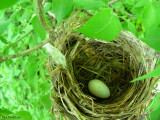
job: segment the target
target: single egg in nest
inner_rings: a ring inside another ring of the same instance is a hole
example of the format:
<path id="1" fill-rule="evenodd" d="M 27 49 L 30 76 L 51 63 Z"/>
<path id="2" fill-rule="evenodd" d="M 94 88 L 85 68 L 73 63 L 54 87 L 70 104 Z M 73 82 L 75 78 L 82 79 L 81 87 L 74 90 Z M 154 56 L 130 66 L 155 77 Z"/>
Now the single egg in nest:
<path id="1" fill-rule="evenodd" d="M 100 80 L 96 79 L 91 80 L 88 84 L 88 88 L 91 93 L 95 96 L 101 98 L 108 98 L 110 95 L 110 91 L 108 87 L 105 83 Z"/>

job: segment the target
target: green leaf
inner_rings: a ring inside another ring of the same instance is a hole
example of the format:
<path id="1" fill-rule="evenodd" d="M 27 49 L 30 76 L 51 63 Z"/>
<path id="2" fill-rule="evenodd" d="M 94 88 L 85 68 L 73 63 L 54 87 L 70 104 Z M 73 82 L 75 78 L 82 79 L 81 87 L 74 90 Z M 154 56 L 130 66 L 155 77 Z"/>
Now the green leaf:
<path id="1" fill-rule="evenodd" d="M 157 94 L 154 99 L 151 101 L 146 110 L 146 112 L 154 108 L 154 110 L 158 109 L 160 107 L 159 101 L 160 102 L 160 93 Z M 154 107 L 155 107 L 155 108 Z"/>
<path id="2" fill-rule="evenodd" d="M 151 47 L 152 48 L 159 52 L 160 52 L 160 27 L 156 29 L 155 29 L 152 31 L 147 33 L 145 37 L 146 37 L 145 43 Z"/>
<path id="3" fill-rule="evenodd" d="M 99 12 L 90 19 L 83 27 L 76 31 L 77 32 L 78 32 L 82 33 L 88 37 L 92 38 L 101 39 L 105 40 L 110 41 L 114 40 L 116 36 L 118 36 L 121 30 L 121 24 L 118 18 L 118 17 L 113 14 L 111 9 L 106 9 L 104 10 Z"/>
<path id="4" fill-rule="evenodd" d="M 0 41 L 5 44 L 8 44 L 8 41 L 6 39 L 1 36 L 0 37 Z"/>
<path id="5" fill-rule="evenodd" d="M 0 19 L 2 19 L 5 15 L 6 10 L 0 10 L 1 14 L 0 15 Z"/>
<path id="6" fill-rule="evenodd" d="M 57 24 L 58 24 L 64 19 L 72 12 L 73 8 L 73 0 L 53 0 L 52 4 L 53 2 L 53 9 L 55 16 L 57 20 Z"/>
<path id="7" fill-rule="evenodd" d="M 40 23 L 37 16 L 33 16 L 35 17 L 32 19 L 32 24 L 34 31 L 39 35 L 37 36 L 41 36 L 40 37 L 43 41 L 46 37 L 46 32 Z"/>
<path id="8" fill-rule="evenodd" d="M 50 91 L 51 87 L 51 84 L 47 82 L 44 83 L 40 85 L 40 89 L 43 91 L 47 91 L 46 92 Z"/>
<path id="9" fill-rule="evenodd" d="M 108 3 L 109 0 L 101 0 L 105 3 Z"/>
<path id="10" fill-rule="evenodd" d="M 144 7 L 137 7 L 139 8 L 133 7 L 131 10 L 132 14 L 134 14 L 134 16 L 138 16 L 138 17 L 142 16 L 144 11 Z"/>
<path id="11" fill-rule="evenodd" d="M 1 110 L 0 108 L 0 116 L 7 115 L 9 115 L 13 113 L 7 109 L 2 108 Z"/>
<path id="12" fill-rule="evenodd" d="M 6 55 L 9 53 L 8 46 L 4 46 L 4 48 L 2 54 L 3 55 L 5 56 Z"/>
<path id="13" fill-rule="evenodd" d="M 138 0 L 135 5 L 134 7 L 142 7 L 147 5 L 149 1 L 147 0 Z"/>
<path id="14" fill-rule="evenodd" d="M 51 8 L 52 7 L 52 3 L 48 2 L 46 2 L 44 7 L 43 10 L 44 13 L 48 12 Z"/>
<path id="15" fill-rule="evenodd" d="M 74 6 L 75 6 L 82 9 L 91 10 L 96 10 L 102 7 L 102 5 L 103 7 L 105 3 L 104 0 L 74 0 Z"/>
<path id="16" fill-rule="evenodd" d="M 49 99 L 50 97 L 50 93 L 49 93 L 45 95 L 41 98 L 41 102 L 45 107 L 46 109 L 50 109 L 52 107 L 52 103 Z"/>
<path id="17" fill-rule="evenodd" d="M 127 6 L 129 5 L 132 6 L 134 5 L 136 1 L 134 0 L 127 0 L 123 1 L 126 7 Z"/>
<path id="18" fill-rule="evenodd" d="M 10 23 L 10 20 L 8 20 L 4 22 L 0 22 L 0 35 L 5 31 Z"/>
<path id="19" fill-rule="evenodd" d="M 0 74 L 0 78 L 3 78 L 3 76 L 4 75 Z"/>
<path id="20" fill-rule="evenodd" d="M 20 111 L 14 114 L 14 117 L 15 115 L 18 119 L 19 120 L 32 120 L 32 116 L 31 116 L 30 112 L 26 111 Z"/>
<path id="21" fill-rule="evenodd" d="M 30 62 L 32 63 L 28 65 L 28 71 L 29 69 L 28 74 L 28 75 L 32 77 L 30 78 L 35 78 L 32 76 L 36 75 L 36 74 L 38 70 L 38 64 L 35 62 Z"/>
<path id="22" fill-rule="evenodd" d="M 160 120 L 160 116 L 159 112 L 160 106 L 158 110 L 157 108 L 156 110 L 151 112 L 149 116 L 149 119 L 147 120 Z"/>
<path id="23" fill-rule="evenodd" d="M 15 4 L 18 0 L 0 0 L 0 10 L 3 9 L 8 8 Z"/>
<path id="24" fill-rule="evenodd" d="M 147 0 L 138 0 L 137 2 L 134 0 L 136 3 L 133 5 L 132 6 L 131 10 L 132 14 L 135 14 L 133 15 L 138 17 L 139 16 L 143 16 L 144 10 L 149 3 L 149 1 Z"/>
<path id="25" fill-rule="evenodd" d="M 144 9 L 143 18 L 143 23 L 145 30 L 145 31 L 149 31 L 154 29 L 160 24 L 159 19 L 160 15 L 159 12 L 160 14 L 160 9 L 158 5 L 157 6 L 156 2 L 155 2 L 148 4 L 148 6 Z"/>
<path id="26" fill-rule="evenodd" d="M 150 113 L 149 118 L 148 120 L 159 120 L 160 119 L 160 114 L 159 115 L 160 105 L 159 102 L 160 102 L 160 93 L 157 94 L 151 103 L 151 105 L 149 107 L 148 110 L 151 110 L 153 108 L 155 109 Z M 155 108 L 154 108 L 155 107 Z"/>
<path id="27" fill-rule="evenodd" d="M 124 29 L 129 31 L 135 34 L 136 35 L 137 35 L 137 31 L 135 25 L 131 22 L 127 20 L 125 20 L 122 25 Z"/>
<path id="28" fill-rule="evenodd" d="M 160 65 L 152 71 L 147 74 L 144 75 L 131 81 L 132 82 L 133 82 L 144 79 L 152 77 L 156 77 L 160 76 Z"/>
<path id="29" fill-rule="evenodd" d="M 22 22 L 26 20 L 30 20 L 30 19 L 32 15 L 32 8 L 33 10 L 32 5 L 26 5 L 28 6 L 24 8 L 28 10 L 26 10 L 24 11 L 22 16 L 20 16 L 20 21 L 22 21 Z M 13 19 L 15 19 L 14 17 L 13 15 Z M 15 17 L 16 17 L 17 14 L 15 13 L 16 14 Z"/>

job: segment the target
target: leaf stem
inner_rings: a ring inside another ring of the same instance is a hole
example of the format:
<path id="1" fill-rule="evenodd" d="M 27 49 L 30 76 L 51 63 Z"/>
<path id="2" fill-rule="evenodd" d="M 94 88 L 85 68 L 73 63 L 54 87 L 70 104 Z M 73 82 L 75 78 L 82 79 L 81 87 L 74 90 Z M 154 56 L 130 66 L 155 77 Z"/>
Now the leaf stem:
<path id="1" fill-rule="evenodd" d="M 110 6 L 115 3 L 120 1 L 122 0 L 114 0 L 109 2 L 108 1 L 108 6 Z"/>

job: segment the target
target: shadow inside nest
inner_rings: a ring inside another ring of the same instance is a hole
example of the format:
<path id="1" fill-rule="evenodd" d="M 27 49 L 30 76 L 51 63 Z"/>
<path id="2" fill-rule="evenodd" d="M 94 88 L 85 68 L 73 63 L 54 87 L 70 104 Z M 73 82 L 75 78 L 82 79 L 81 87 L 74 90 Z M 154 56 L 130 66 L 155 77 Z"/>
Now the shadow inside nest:
<path id="1" fill-rule="evenodd" d="M 76 48 L 76 50 L 73 61 L 72 60 L 73 73 L 77 82 L 81 84 L 81 88 L 80 88 L 83 93 L 92 97 L 93 97 L 95 102 L 102 104 L 109 104 L 114 103 L 122 99 L 123 95 L 129 89 L 132 84 L 129 82 L 133 79 L 133 75 L 136 74 L 138 68 L 135 68 L 134 64 L 135 64 L 132 58 L 129 53 L 119 46 L 117 46 L 116 42 L 106 44 L 106 43 L 94 41 L 89 41 L 83 43 L 85 44 L 82 44 Z M 93 79 L 98 79 L 104 82 L 109 88 L 111 93 L 110 97 L 106 99 L 102 99 L 94 96 L 89 92 L 88 87 L 88 82 Z M 72 43 L 76 43 L 74 42 L 72 41 Z"/>
<path id="2" fill-rule="evenodd" d="M 55 94 L 53 97 L 53 101 L 54 105 L 64 113 L 71 119 L 73 117 L 78 119 L 76 120 L 88 120 L 104 118 L 109 119 L 121 119 L 125 120 L 130 119 L 140 119 L 145 112 L 144 111 L 149 103 L 152 96 L 152 90 L 158 78 L 152 79 L 143 80 L 132 83 L 129 82 L 134 79 L 147 73 L 151 70 L 148 66 L 155 66 L 154 57 L 150 55 L 150 61 L 147 60 L 151 50 L 145 50 L 145 45 L 139 41 L 127 32 L 122 32 L 117 38 L 117 39 L 111 42 L 106 42 L 89 39 L 87 41 L 85 37 L 82 37 L 78 34 L 71 35 L 67 37 L 65 43 L 61 47 L 61 52 L 65 55 L 66 61 L 66 68 L 57 65 L 54 70 L 48 70 L 50 74 L 53 83 L 53 89 Z M 88 85 L 89 81 L 94 79 L 98 79 L 102 81 L 109 87 L 111 94 L 109 98 L 104 99 L 96 97 L 90 93 L 88 89 Z M 146 54 L 148 55 L 146 58 Z"/>

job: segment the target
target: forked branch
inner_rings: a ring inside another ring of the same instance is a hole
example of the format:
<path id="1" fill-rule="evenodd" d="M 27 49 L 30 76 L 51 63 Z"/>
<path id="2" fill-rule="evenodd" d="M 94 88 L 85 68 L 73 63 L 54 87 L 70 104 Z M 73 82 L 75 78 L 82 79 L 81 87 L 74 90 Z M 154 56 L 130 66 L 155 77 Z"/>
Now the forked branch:
<path id="1" fill-rule="evenodd" d="M 43 0 L 36 0 L 37 9 L 38 15 L 39 20 L 43 28 L 48 32 L 50 37 L 53 39 L 57 36 L 56 35 L 53 28 L 48 25 L 45 20 L 43 13 L 43 8 L 42 4 Z"/>

